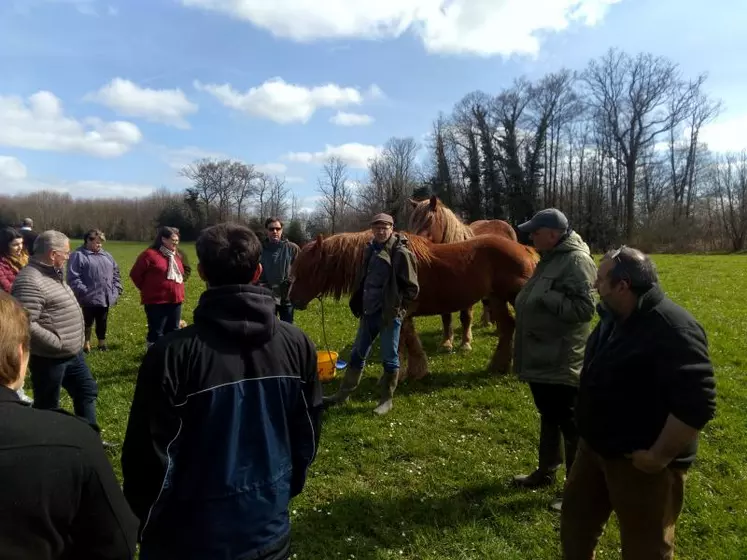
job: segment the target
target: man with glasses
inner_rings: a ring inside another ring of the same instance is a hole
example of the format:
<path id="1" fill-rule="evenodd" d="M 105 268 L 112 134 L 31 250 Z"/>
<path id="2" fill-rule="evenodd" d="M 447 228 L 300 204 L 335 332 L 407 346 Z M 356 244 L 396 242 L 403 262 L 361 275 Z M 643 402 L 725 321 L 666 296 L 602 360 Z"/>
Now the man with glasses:
<path id="1" fill-rule="evenodd" d="M 265 221 L 266 239 L 263 244 L 263 248 L 261 257 L 262 273 L 260 280 L 260 285 L 271 289 L 275 298 L 276 312 L 280 320 L 293 324 L 294 317 L 293 308 L 288 298 L 288 293 L 290 286 L 289 278 L 291 266 L 300 250 L 298 245 L 286 239 L 282 239 L 283 227 L 282 221 L 276 217 L 270 217 Z"/>
<path id="2" fill-rule="evenodd" d="M 82 311 L 71 289 L 64 281 L 63 271 L 70 254 L 69 239 L 59 231 L 49 230 L 38 235 L 34 247 L 34 255 L 27 266 L 20 271 L 13 284 L 11 293 L 29 313 L 31 336 L 31 345 L 29 366 L 34 396 L 34 407 L 41 409 L 59 408 L 60 391 L 63 386 L 71 397 L 76 415 L 83 418 L 98 430 L 96 411 L 97 385 L 83 357 L 84 333 L 84 320 Z"/>
<path id="3" fill-rule="evenodd" d="M 565 560 L 590 560 L 610 514 L 614 511 L 620 527 L 623 559 L 669 559 L 673 557 L 675 523 L 682 508 L 686 472 L 696 457 L 698 433 L 715 414 L 715 382 L 705 331 L 690 313 L 669 299 L 659 286 L 657 272 L 650 258 L 638 250 L 624 246 L 605 255 L 598 270 L 596 285 L 601 301 L 598 310 L 601 320 L 588 339 L 577 402 L 576 419 L 580 438 L 577 454 L 565 491 L 561 519 L 561 538 Z"/>
<path id="4" fill-rule="evenodd" d="M 419 290 L 416 261 L 404 235 L 393 231 L 393 219 L 390 215 L 382 213 L 373 217 L 371 224 L 373 239 L 365 249 L 362 265 L 354 284 L 355 288 L 350 301 L 351 312 L 360 319 L 358 330 L 345 376 L 337 393 L 324 399 L 326 404 L 335 405 L 346 401 L 359 384 L 366 359 L 377 336 L 380 336 L 381 354 L 384 372 L 379 381 L 381 390 L 379 404 L 373 411 L 380 416 L 388 413 L 393 405 L 393 395 L 397 385 L 400 365 L 398 355 L 399 338 L 402 322 L 411 304 L 417 296 Z"/>

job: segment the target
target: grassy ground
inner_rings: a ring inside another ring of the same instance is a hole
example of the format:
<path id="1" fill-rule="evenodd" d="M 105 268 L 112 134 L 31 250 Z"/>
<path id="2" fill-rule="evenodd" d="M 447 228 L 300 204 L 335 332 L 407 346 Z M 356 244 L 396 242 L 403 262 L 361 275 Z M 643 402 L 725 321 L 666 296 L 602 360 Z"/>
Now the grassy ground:
<path id="1" fill-rule="evenodd" d="M 528 388 L 511 376 L 496 378 L 484 372 L 496 340 L 487 330 L 476 329 L 473 353 L 439 354 L 440 319 L 427 317 L 416 322 L 429 359 L 432 375 L 419 382 L 407 382 L 398 389 L 393 412 L 380 419 L 370 412 L 376 403 L 375 380 L 381 372 L 377 347 L 355 400 L 325 415 L 320 449 L 305 490 L 291 505 L 295 558 L 302 559 L 547 559 L 559 557 L 559 517 L 546 507 L 557 489 L 521 492 L 510 485 L 512 475 L 535 468 L 538 419 Z M 677 558 L 694 560 L 747 558 L 747 434 L 747 389 L 743 372 L 747 355 L 746 256 L 656 256 L 664 289 L 703 323 L 709 335 L 719 390 L 717 418 L 704 430 L 698 463 L 689 473 L 684 510 L 677 528 Z M 118 261 L 126 282 L 125 294 L 111 314 L 109 343 L 112 351 L 105 354 L 93 352 L 87 360 L 100 386 L 99 415 L 106 440 L 122 442 L 138 366 L 144 352 L 145 319 L 136 290 L 126 275 L 142 246 L 111 242 L 107 246 Z M 328 344 L 347 359 L 356 324 L 345 302 L 325 302 Z M 320 309 L 317 301 L 304 312 L 297 312 L 296 321 L 323 349 Z M 619 539 L 613 519 L 601 541 L 598 559 L 619 558 Z M 195 304 L 204 287 L 196 275 L 188 282 L 184 318 L 190 323 Z M 119 455 L 111 454 L 112 462 L 119 475 Z M 336 389 L 336 381 L 325 387 L 326 394 Z M 195 263 L 193 247 L 186 247 Z"/>

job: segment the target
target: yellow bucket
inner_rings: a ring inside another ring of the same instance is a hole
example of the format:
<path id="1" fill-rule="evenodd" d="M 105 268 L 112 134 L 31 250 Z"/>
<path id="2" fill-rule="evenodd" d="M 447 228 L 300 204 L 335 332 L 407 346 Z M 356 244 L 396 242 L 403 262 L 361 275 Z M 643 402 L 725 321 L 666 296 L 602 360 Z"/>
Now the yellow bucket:
<path id="1" fill-rule="evenodd" d="M 338 353 L 333 351 L 317 351 L 317 370 L 318 376 L 321 382 L 327 382 L 332 380 L 336 374 L 336 364 L 338 357 Z"/>

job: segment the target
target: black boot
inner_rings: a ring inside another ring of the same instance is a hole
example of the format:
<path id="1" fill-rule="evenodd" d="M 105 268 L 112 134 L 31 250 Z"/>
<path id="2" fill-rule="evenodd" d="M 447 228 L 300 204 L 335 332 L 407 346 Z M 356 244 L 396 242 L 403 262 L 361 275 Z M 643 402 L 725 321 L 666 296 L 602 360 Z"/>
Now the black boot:
<path id="1" fill-rule="evenodd" d="M 387 414 L 393 408 L 393 396 L 398 382 L 399 370 L 395 370 L 392 372 L 385 372 L 380 379 L 379 382 L 381 388 L 379 405 L 374 409 L 374 413 L 381 415 Z"/>
<path id="2" fill-rule="evenodd" d="M 323 404 L 326 406 L 332 406 L 343 403 L 348 400 L 351 393 L 357 388 L 362 376 L 362 370 L 356 369 L 352 367 L 348 366 L 345 373 L 343 380 L 338 390 L 334 395 L 327 397 L 323 397 Z"/>
<path id="3" fill-rule="evenodd" d="M 514 477 L 514 483 L 525 488 L 536 488 L 553 485 L 556 480 L 556 472 L 562 462 L 561 447 L 561 432 L 558 426 L 549 422 L 541 417 L 539 448 L 539 464 L 537 469 L 529 475 L 518 475 Z"/>

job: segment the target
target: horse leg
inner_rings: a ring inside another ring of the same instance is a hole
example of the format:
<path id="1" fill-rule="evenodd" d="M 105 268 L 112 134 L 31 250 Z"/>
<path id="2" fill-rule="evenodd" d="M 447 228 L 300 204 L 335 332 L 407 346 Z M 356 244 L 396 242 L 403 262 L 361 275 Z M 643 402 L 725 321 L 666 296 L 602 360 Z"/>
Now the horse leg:
<path id="1" fill-rule="evenodd" d="M 411 351 L 410 346 L 410 341 L 407 337 L 403 335 L 403 330 L 401 330 L 398 345 L 398 354 L 400 366 L 398 382 L 405 380 L 408 376 L 409 356 Z M 403 324 L 409 319 L 405 319 Z"/>
<path id="2" fill-rule="evenodd" d="M 485 328 L 490 326 L 491 323 L 490 304 L 488 300 L 482 300 L 483 310 L 481 321 L 481 327 Z"/>
<path id="3" fill-rule="evenodd" d="M 427 358 L 416 332 L 413 319 L 408 316 L 403 322 L 401 330 L 401 339 L 406 342 L 408 353 L 408 359 L 407 376 L 416 379 L 420 379 L 429 374 L 428 369 Z"/>
<path id="4" fill-rule="evenodd" d="M 451 313 L 445 313 L 441 315 L 443 326 L 443 337 L 441 345 L 441 348 L 451 353 L 453 349 L 453 337 L 454 335 L 453 330 L 452 317 Z"/>
<path id="5" fill-rule="evenodd" d="M 464 350 L 472 350 L 471 341 L 472 343 L 472 331 L 471 327 L 473 318 L 473 314 L 472 305 L 466 309 L 460 311 L 460 319 L 462 327 L 462 339 L 461 348 Z"/>
<path id="6" fill-rule="evenodd" d="M 499 339 L 496 349 L 489 366 L 489 371 L 503 374 L 508 373 L 512 359 L 513 338 L 515 327 L 515 322 L 508 309 L 508 302 L 498 298 L 491 298 L 490 306 L 492 316 L 497 320 L 499 331 Z"/>

